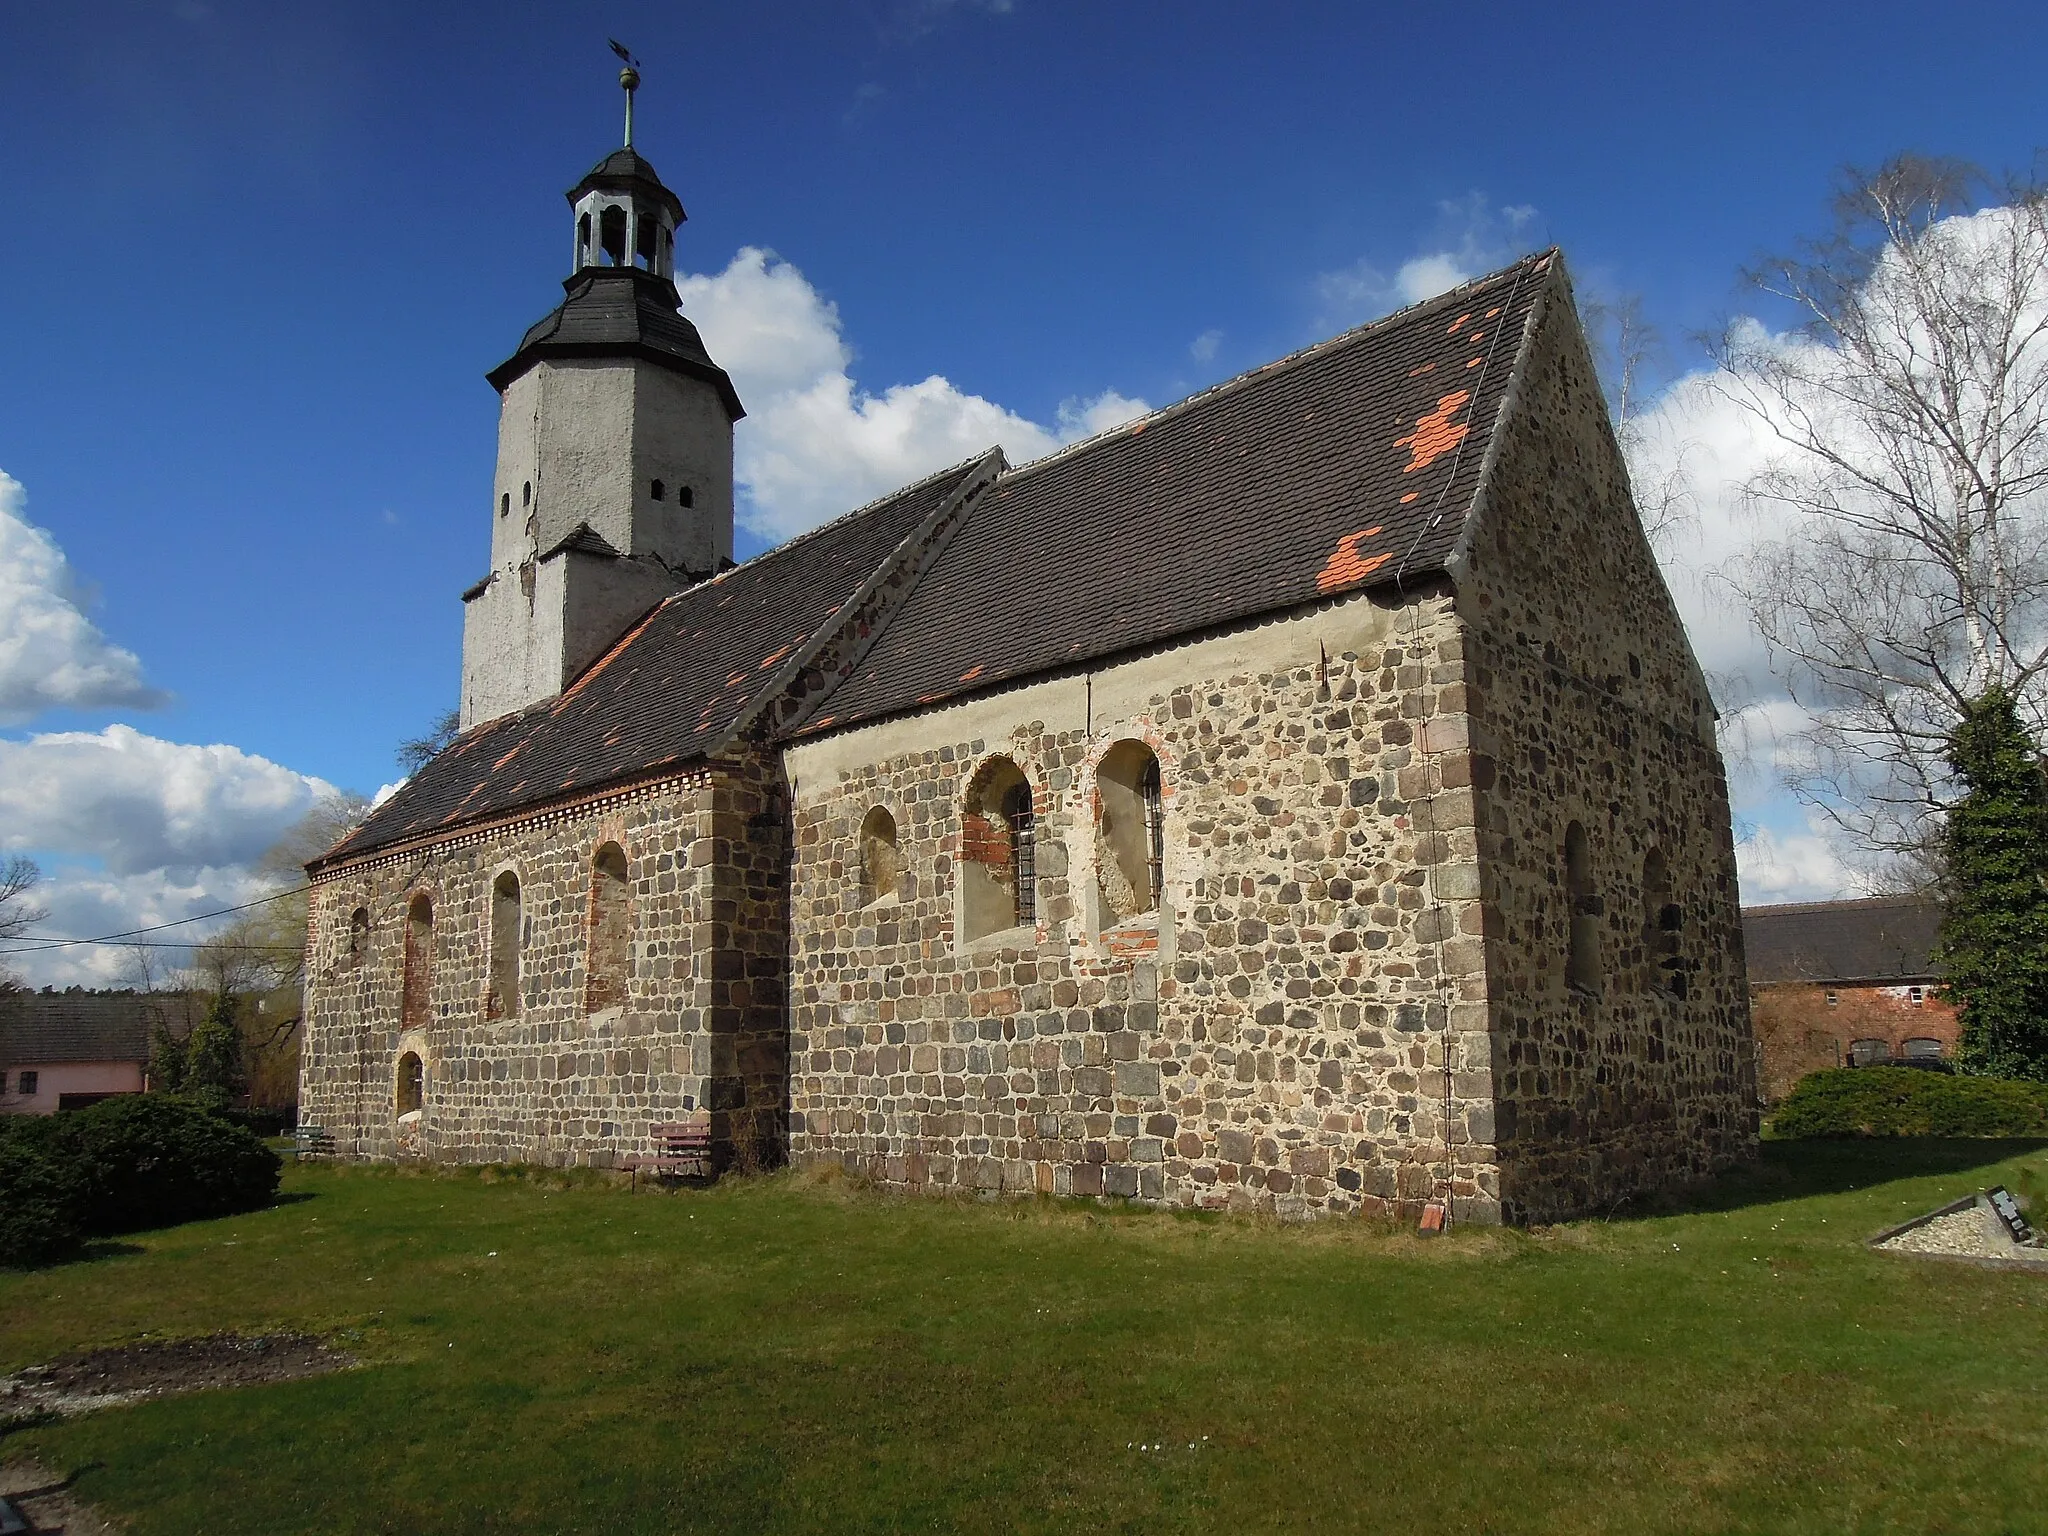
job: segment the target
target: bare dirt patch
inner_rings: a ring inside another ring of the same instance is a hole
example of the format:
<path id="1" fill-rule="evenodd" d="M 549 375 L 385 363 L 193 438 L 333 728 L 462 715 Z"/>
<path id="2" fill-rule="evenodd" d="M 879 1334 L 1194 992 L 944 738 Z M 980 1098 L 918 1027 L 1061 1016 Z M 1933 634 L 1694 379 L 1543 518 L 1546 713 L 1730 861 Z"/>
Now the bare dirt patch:
<path id="1" fill-rule="evenodd" d="M 161 1397 L 214 1388 L 282 1382 L 330 1372 L 356 1364 L 354 1357 L 314 1337 L 288 1333 L 248 1336 L 222 1333 L 191 1339 L 141 1342 L 68 1356 L 0 1378 L 0 1419 L 50 1414 L 64 1416 Z"/>

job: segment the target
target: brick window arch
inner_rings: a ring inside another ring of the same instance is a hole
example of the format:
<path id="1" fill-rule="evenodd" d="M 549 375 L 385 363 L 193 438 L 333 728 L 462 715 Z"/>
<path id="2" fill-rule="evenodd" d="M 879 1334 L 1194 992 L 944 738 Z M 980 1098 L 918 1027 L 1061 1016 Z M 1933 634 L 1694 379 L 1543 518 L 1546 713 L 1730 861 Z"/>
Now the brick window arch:
<path id="1" fill-rule="evenodd" d="M 1601 983 L 1599 948 L 1601 903 L 1593 882 L 1589 839 L 1583 825 L 1573 820 L 1567 827 L 1564 839 L 1565 880 L 1569 923 L 1566 978 L 1569 987 L 1580 992 L 1598 994 Z"/>
<path id="2" fill-rule="evenodd" d="M 606 842 L 597 849 L 592 862 L 586 1010 L 593 1013 L 624 1005 L 628 998 L 631 942 L 628 860 L 618 842 Z"/>
<path id="3" fill-rule="evenodd" d="M 401 1026 L 407 1029 L 423 1029 L 430 1023 L 434 956 L 433 903 L 425 892 L 415 895 L 409 905 L 406 919 L 401 998 Z"/>
<path id="4" fill-rule="evenodd" d="M 860 905 L 864 907 L 899 893 L 903 868 L 895 818 L 885 807 L 876 806 L 868 812 L 860 828 L 858 852 L 860 868 Z"/>
<path id="5" fill-rule="evenodd" d="M 400 1117 L 423 1110 L 424 1096 L 424 1070 L 422 1058 L 415 1051 L 406 1051 L 399 1057 L 396 1067 L 394 1098 L 395 1113 Z"/>
<path id="6" fill-rule="evenodd" d="M 1104 924 L 1110 925 L 1159 908 L 1163 889 L 1163 848 L 1164 842 L 1162 780 L 1159 761 L 1149 746 L 1138 740 L 1116 742 L 1104 755 L 1097 770 L 1095 804 L 1095 844 L 1098 885 Z"/>
<path id="7" fill-rule="evenodd" d="M 1003 756 L 985 762 L 970 784 L 962 814 L 961 856 L 959 861 L 961 938 L 969 941 L 1036 921 L 1036 828 L 1032 786 L 1015 763 Z"/>
<path id="8" fill-rule="evenodd" d="M 517 874 L 507 869 L 496 876 L 491 887 L 488 986 L 485 1002 L 485 1017 L 492 1019 L 516 1017 L 521 1012 L 521 947 L 523 908 L 521 888 Z"/>

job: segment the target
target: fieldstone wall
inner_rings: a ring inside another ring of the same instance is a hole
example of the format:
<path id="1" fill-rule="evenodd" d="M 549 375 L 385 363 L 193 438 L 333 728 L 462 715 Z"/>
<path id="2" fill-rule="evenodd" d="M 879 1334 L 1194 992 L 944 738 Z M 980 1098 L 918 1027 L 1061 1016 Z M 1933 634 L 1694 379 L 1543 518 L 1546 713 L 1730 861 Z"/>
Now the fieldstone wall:
<path id="1" fill-rule="evenodd" d="M 696 775 L 322 874 L 313 894 L 300 1100 L 301 1121 L 327 1128 L 343 1156 L 608 1165 L 648 1145 L 650 1127 L 700 1105 L 712 1109 L 721 1159 L 756 1163 L 780 1156 L 783 1094 L 780 964 L 786 939 L 780 889 L 785 844 L 775 771 L 750 753 Z M 594 857 L 607 841 L 627 856 L 628 965 L 622 1003 L 589 982 Z M 518 1008 L 486 1017 L 492 883 L 507 869 L 519 877 L 522 909 Z M 433 950 L 425 1017 L 408 1029 L 401 1017 L 407 910 L 421 892 L 433 901 Z M 398 1122 L 398 1061 L 416 1052 L 425 1066 L 420 1117 Z M 367 940 L 351 955 L 351 918 L 358 906 L 369 910 Z"/>
<path id="2" fill-rule="evenodd" d="M 1561 280 L 1544 316 L 1458 592 L 1468 629 L 1474 745 L 1467 770 L 1477 789 L 1488 930 L 1487 977 L 1504 1211 L 1510 1220 L 1547 1220 L 1605 1207 L 1633 1192 L 1695 1179 L 1754 1153 L 1756 1097 L 1730 814 L 1711 701 L 1641 528 L 1583 339 Z M 1587 833 L 1592 890 L 1579 909 L 1597 921 L 1597 985 L 1571 986 L 1565 975 L 1574 902 L 1567 886 L 1564 841 L 1573 821 Z M 1669 893 L 1660 901 L 1647 868 L 1653 847 L 1664 860 Z"/>
<path id="3" fill-rule="evenodd" d="M 1418 816 L 1432 738 L 1466 738 L 1461 629 L 1441 586 L 1399 605 L 1358 597 L 1258 629 L 790 749 L 796 850 L 792 887 L 791 1150 L 798 1161 L 840 1161 L 897 1185 L 1082 1195 L 1285 1212 L 1413 1211 L 1440 1189 L 1452 1148 L 1458 1212 L 1481 1220 L 1498 1217 L 1490 1084 L 1483 1070 L 1460 1074 L 1447 1101 L 1442 1068 L 1448 1008 L 1477 1001 L 1473 1024 L 1485 1028 L 1481 908 L 1469 785 L 1446 789 Z M 1008 756 L 1031 782 L 1037 825 L 1037 923 L 971 944 L 960 939 L 955 880 L 970 785 L 993 756 Z M 1144 741 L 1162 765 L 1164 907 L 1154 918 L 1117 917 L 1097 893 L 1096 767 L 1118 741 Z M 876 806 L 894 817 L 902 872 L 895 891 L 863 906 L 861 826 Z"/>

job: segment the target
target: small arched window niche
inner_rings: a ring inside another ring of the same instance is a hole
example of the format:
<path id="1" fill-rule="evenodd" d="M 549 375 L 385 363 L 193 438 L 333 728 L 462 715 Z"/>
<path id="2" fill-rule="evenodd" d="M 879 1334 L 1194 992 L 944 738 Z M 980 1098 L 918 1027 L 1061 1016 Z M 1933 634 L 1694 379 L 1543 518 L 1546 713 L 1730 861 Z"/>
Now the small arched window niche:
<path id="1" fill-rule="evenodd" d="M 900 896 L 903 866 L 895 819 L 887 809 L 878 806 L 868 812 L 860 828 L 858 850 L 860 880 L 859 901 L 862 908 Z"/>
<path id="2" fill-rule="evenodd" d="M 399 1056 L 396 1066 L 394 1101 L 395 1114 L 400 1118 L 422 1112 L 424 1100 L 424 1065 L 421 1057 L 416 1051 L 406 1051 Z"/>
<path id="3" fill-rule="evenodd" d="M 343 960 L 345 965 L 354 966 L 363 962 L 367 957 L 369 949 L 369 931 L 370 921 L 367 906 L 357 906 L 350 915 Z"/>
<path id="4" fill-rule="evenodd" d="M 586 1011 L 593 1013 L 624 1006 L 627 1000 L 630 963 L 629 873 L 626 855 L 615 841 L 602 844 L 593 856 L 586 996 Z"/>
<path id="5" fill-rule="evenodd" d="M 1597 996 L 1602 985 L 1599 953 L 1601 902 L 1593 883 L 1589 840 L 1583 826 L 1575 820 L 1568 825 L 1563 842 L 1568 913 L 1567 985 L 1574 991 Z"/>
<path id="6" fill-rule="evenodd" d="M 1157 756 L 1143 742 L 1128 740 L 1114 744 L 1104 756 L 1096 773 L 1095 858 L 1102 927 L 1126 926 L 1149 917 L 1156 919 L 1163 892 L 1164 837 L 1161 770 Z"/>
<path id="7" fill-rule="evenodd" d="M 1642 939 L 1647 990 L 1682 1000 L 1687 996 L 1687 983 L 1682 952 L 1683 908 L 1672 899 L 1672 888 L 1667 862 L 1660 849 L 1652 848 L 1645 857 L 1643 882 L 1644 924 Z"/>
<path id="8" fill-rule="evenodd" d="M 501 872 L 492 883 L 488 985 L 485 1001 L 485 1016 L 489 1019 L 513 1018 L 521 1012 L 521 968 L 522 900 L 518 876 L 510 870 Z"/>
<path id="9" fill-rule="evenodd" d="M 1036 921 L 1035 878 L 1035 823 L 1032 786 L 1014 762 L 1001 756 L 985 763 L 970 783 L 962 818 L 959 921 L 962 939 L 969 942 Z"/>
<path id="10" fill-rule="evenodd" d="M 424 1029 L 430 1022 L 434 954 L 433 903 L 425 892 L 414 896 L 407 910 L 401 997 L 401 1026 L 407 1029 Z"/>

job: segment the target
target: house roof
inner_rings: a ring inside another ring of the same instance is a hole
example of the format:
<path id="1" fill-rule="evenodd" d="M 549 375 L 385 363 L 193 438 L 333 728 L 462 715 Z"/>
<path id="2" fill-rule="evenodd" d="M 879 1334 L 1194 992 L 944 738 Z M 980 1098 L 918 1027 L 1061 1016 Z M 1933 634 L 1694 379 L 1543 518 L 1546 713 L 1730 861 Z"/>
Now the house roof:
<path id="1" fill-rule="evenodd" d="M 1546 251 L 1462 288 L 1279 361 L 999 479 L 853 671 L 800 733 L 833 729 L 1359 588 L 1441 571 L 1464 530 L 1531 312 L 1556 256 Z"/>
<path id="2" fill-rule="evenodd" d="M 678 312 L 679 296 L 671 280 L 636 267 L 584 267 L 564 281 L 565 301 L 527 331 L 514 354 L 487 374 L 488 381 L 501 392 L 539 360 L 558 358 L 636 357 L 714 385 L 731 419 L 738 420 L 746 413 L 727 374 L 712 361 L 695 326 Z"/>
<path id="3" fill-rule="evenodd" d="M 981 458 L 942 472 L 663 601 L 555 699 L 474 727 L 449 744 L 316 866 L 531 805 L 578 795 L 603 785 L 680 766 L 711 754 L 784 677 L 789 665 L 833 628 L 843 607 L 925 522 L 987 470 Z"/>
<path id="4" fill-rule="evenodd" d="M 1465 531 L 1540 294 L 1562 278 L 1555 251 L 1547 251 L 1439 297 L 1286 358 L 986 484 L 996 452 L 916 484 L 666 601 L 556 699 L 466 732 L 312 868 L 683 765 L 718 749 L 788 676 L 791 658 L 823 647 L 846 618 L 851 595 L 899 561 L 921 560 L 914 584 L 870 636 L 847 676 L 794 718 L 794 732 L 820 733 L 1362 588 L 1441 573 Z M 922 524 L 964 497 L 966 513 L 922 554 L 907 547 Z"/>
<path id="5" fill-rule="evenodd" d="M 1840 982 L 1899 983 L 1937 979 L 1942 973 L 1931 957 L 1942 915 L 1940 902 L 1918 896 L 1888 896 L 1854 900 L 1752 907 L 1742 910 L 1747 967 L 1751 984 Z"/>
<path id="6" fill-rule="evenodd" d="M 127 991 L 90 991 L 75 988 L 65 991 L 19 992 L 0 997 L 0 1063 L 10 1067 L 73 1062 L 140 1062 L 148 1059 L 150 1030 L 166 1019 L 166 1007 L 181 999 L 177 994 L 156 994 Z"/>

